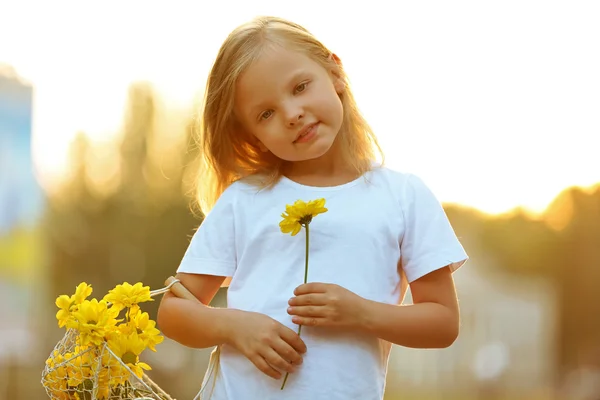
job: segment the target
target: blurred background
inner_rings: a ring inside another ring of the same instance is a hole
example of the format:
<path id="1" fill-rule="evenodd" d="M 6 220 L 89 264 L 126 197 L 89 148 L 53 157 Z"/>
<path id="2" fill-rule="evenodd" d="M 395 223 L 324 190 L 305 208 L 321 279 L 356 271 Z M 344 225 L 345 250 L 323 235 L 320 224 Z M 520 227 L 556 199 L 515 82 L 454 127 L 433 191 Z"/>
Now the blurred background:
<path id="1" fill-rule="evenodd" d="M 221 2 L 60 1 L 56 2 L 1 0 L 0 5 L 0 327 L 0 399 L 45 399 L 40 380 L 45 360 L 64 332 L 56 325 L 54 299 L 61 294 L 72 294 L 78 282 L 90 282 L 97 298 L 119 283 L 140 281 L 156 290 L 174 272 L 200 219 L 189 210 L 189 187 L 195 171 L 193 128 L 207 73 L 222 41 L 235 26 L 257 15 L 279 15 L 303 24 L 342 58 L 360 106 L 380 137 L 388 166 L 416 173 L 427 182 L 445 206 L 448 215 L 471 258 L 455 275 L 462 311 L 462 332 L 453 346 L 442 350 L 414 350 L 395 347 L 390 361 L 386 399 L 600 399 L 600 207 L 600 164 L 597 147 L 600 136 L 600 3 L 593 1 L 441 1 L 389 3 L 381 1 Z M 207 366 L 208 350 L 192 350 L 167 340 L 144 359 L 154 367 L 149 376 L 177 399 L 193 399 Z M 155 318 L 158 301 L 144 307 Z M 221 290 L 214 304 L 223 305 L 225 292 Z"/>

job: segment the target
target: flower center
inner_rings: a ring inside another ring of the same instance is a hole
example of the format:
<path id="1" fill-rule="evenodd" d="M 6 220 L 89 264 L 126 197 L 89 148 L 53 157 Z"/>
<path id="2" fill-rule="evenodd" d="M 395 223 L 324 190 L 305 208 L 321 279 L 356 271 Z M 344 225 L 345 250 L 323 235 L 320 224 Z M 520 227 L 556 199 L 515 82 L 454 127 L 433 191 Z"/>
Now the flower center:
<path id="1" fill-rule="evenodd" d="M 306 215 L 299 219 L 299 223 L 304 226 L 305 226 L 311 223 L 313 216 L 309 214 L 310 215 Z"/>
<path id="2" fill-rule="evenodd" d="M 125 364 L 130 364 L 135 365 L 137 361 L 137 357 L 134 353 L 130 352 L 126 352 L 126 354 L 125 352 L 121 358 L 122 360 Z"/>

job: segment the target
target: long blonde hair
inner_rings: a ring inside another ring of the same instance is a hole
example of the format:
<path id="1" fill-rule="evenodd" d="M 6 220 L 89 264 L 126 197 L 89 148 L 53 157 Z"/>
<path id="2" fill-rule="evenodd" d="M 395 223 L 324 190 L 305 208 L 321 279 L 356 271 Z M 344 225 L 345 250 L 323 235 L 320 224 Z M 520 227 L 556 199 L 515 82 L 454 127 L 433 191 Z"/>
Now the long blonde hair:
<path id="1" fill-rule="evenodd" d="M 234 100 L 236 83 L 242 73 L 255 61 L 260 57 L 264 48 L 269 45 L 278 44 L 303 52 L 327 70 L 337 69 L 346 87 L 340 95 L 344 115 L 339 137 L 344 160 L 360 175 L 369 170 L 375 158 L 375 148 L 383 159 L 383 154 L 375 136 L 370 127 L 359 111 L 355 100 L 350 90 L 347 77 L 341 66 L 334 60 L 330 51 L 309 32 L 298 24 L 276 17 L 259 17 L 235 29 L 227 38 L 220 49 L 207 81 L 202 118 L 199 125 L 198 143 L 200 150 L 200 167 L 196 185 L 196 200 L 201 212 L 206 214 L 224 191 L 235 181 L 250 176 L 259 175 L 264 178 L 259 184 L 264 187 L 272 185 L 280 179 L 282 162 L 269 152 L 262 152 L 255 143 L 244 133 L 234 115 Z"/>

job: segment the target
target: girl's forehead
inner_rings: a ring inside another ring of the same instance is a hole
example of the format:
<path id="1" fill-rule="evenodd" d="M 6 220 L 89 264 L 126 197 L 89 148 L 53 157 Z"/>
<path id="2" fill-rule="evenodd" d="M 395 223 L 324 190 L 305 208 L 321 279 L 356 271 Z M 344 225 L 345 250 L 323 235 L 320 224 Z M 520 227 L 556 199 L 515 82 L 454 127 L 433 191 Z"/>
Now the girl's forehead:
<path id="1" fill-rule="evenodd" d="M 240 80 L 252 80 L 258 77 L 274 79 L 287 77 L 299 69 L 313 69 L 318 66 L 306 53 L 298 50 L 284 48 L 280 46 L 271 46 L 264 49 L 253 63 L 249 65 L 245 72 L 241 75 Z"/>

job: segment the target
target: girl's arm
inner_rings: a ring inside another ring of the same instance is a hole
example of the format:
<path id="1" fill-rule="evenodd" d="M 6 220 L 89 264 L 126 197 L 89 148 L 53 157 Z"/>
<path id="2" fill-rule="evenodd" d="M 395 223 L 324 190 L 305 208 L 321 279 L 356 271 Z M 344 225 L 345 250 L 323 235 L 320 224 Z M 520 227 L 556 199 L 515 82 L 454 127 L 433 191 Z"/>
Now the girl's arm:
<path id="1" fill-rule="evenodd" d="M 413 304 L 404 306 L 385 304 L 367 300 L 362 301 L 358 327 L 375 335 L 380 338 L 402 346 L 416 348 L 442 348 L 450 346 L 458 337 L 460 320 L 458 303 L 453 280 L 449 268 L 445 267 L 430 273 L 414 281 L 411 285 Z"/>
<path id="2" fill-rule="evenodd" d="M 414 304 L 405 306 L 381 303 L 365 299 L 344 288 L 337 285 L 318 283 L 311 283 L 297 287 L 295 297 L 290 300 L 289 314 L 293 315 L 293 322 L 301 325 L 322 326 L 330 326 L 354 329 L 372 334 L 382 339 L 404 347 L 423 348 L 441 348 L 450 346 L 458 336 L 459 328 L 459 308 L 453 280 L 449 268 L 445 267 L 432 272 L 414 281 L 410 286 Z"/>
<path id="3" fill-rule="evenodd" d="M 186 346 L 196 348 L 206 348 L 222 344 L 226 341 L 228 323 L 226 309 L 212 308 L 208 306 L 216 294 L 225 278 L 221 276 L 184 274 L 177 274 L 176 278 L 199 300 L 201 304 L 188 300 L 179 298 L 168 292 L 164 296 L 159 307 L 157 318 L 158 325 L 164 335 Z"/>
<path id="4" fill-rule="evenodd" d="M 194 348 L 204 348 L 226 344 L 230 345 L 242 353 L 262 372 L 275 379 L 279 379 L 282 375 L 281 371 L 294 372 L 297 365 L 302 364 L 302 355 L 306 350 L 306 346 L 297 333 L 273 319 L 263 314 L 233 309 L 208 307 L 225 278 L 221 276 L 216 276 L 197 274 L 179 274 L 175 277 L 193 294 L 199 299 L 201 303 L 176 297 L 167 292 L 159 307 L 157 322 L 164 335 L 186 346 Z"/>

